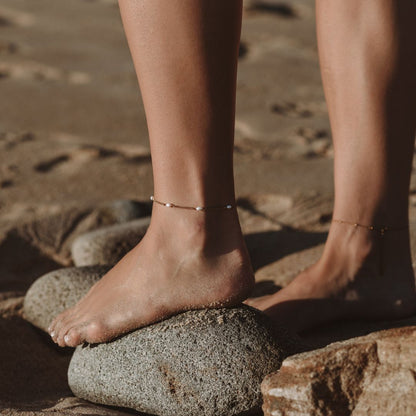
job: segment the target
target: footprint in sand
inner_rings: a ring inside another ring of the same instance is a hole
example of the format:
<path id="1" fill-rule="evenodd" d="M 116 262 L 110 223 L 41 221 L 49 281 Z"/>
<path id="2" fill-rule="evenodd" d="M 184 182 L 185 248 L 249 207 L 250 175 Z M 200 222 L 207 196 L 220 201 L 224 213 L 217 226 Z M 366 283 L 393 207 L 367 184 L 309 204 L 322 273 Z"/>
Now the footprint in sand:
<path id="1" fill-rule="evenodd" d="M 34 170 L 40 173 L 47 173 L 53 171 L 69 174 L 77 172 L 81 166 L 85 165 L 92 161 L 112 157 L 117 157 L 128 163 L 145 163 L 150 162 L 150 152 L 148 149 L 141 146 L 129 145 L 120 145 L 115 148 L 107 148 L 99 146 L 89 145 L 84 145 L 76 148 L 69 152 L 38 163 L 34 166 Z"/>
<path id="2" fill-rule="evenodd" d="M 13 181 L 9 179 L 4 179 L 6 180 L 1 180 L 0 183 L 0 189 L 3 189 L 11 187 L 15 184 L 14 183 Z"/>
<path id="3" fill-rule="evenodd" d="M 333 148 L 330 135 L 328 131 L 324 129 L 318 129 L 305 127 L 301 127 L 296 130 L 296 135 L 294 136 L 294 140 L 297 137 L 302 139 L 304 143 L 305 149 L 304 156 L 308 158 L 315 157 L 333 157 Z"/>
<path id="4" fill-rule="evenodd" d="M 29 132 L 22 132 L 18 133 L 14 132 L 0 132 L 0 148 L 6 150 L 10 150 L 19 144 L 26 142 L 28 142 L 33 141 L 35 137 L 33 133 Z"/>
<path id="5" fill-rule="evenodd" d="M 270 111 L 276 114 L 291 117 L 296 117 L 303 118 L 312 117 L 314 114 L 308 107 L 300 103 L 288 102 L 283 102 L 281 103 L 273 103 L 270 107 Z"/>
<path id="6" fill-rule="evenodd" d="M 280 156 L 280 151 L 278 143 L 266 143 L 258 140 L 252 139 L 246 137 L 244 138 L 235 140 L 234 150 L 235 154 L 240 157 L 244 157 L 250 160 L 269 160 L 278 159 Z"/>
<path id="7" fill-rule="evenodd" d="M 0 78 L 8 78 L 20 80 L 55 81 L 65 81 L 71 84 L 86 84 L 90 82 L 90 76 L 86 73 L 78 71 L 67 71 L 40 63 L 33 61 L 28 61 L 6 62 L 0 62 Z"/>
<path id="8" fill-rule="evenodd" d="M 298 102 L 283 101 L 279 102 L 272 102 L 269 107 L 270 111 L 275 114 L 280 115 L 291 117 L 303 118 L 307 118 L 319 115 L 323 115 L 327 116 L 327 106 L 325 100 L 316 100 L 318 101 Z"/>
<path id="9" fill-rule="evenodd" d="M 69 161 L 70 159 L 68 155 L 61 155 L 48 160 L 43 162 L 38 163 L 34 168 L 37 172 L 44 173 L 46 173 L 61 165 L 61 164 Z"/>
<path id="10" fill-rule="evenodd" d="M 298 127 L 294 131 L 278 141 L 271 142 L 257 139 L 257 133 L 250 124 L 242 120 L 236 120 L 235 131 L 236 132 L 234 149 L 236 157 L 243 157 L 252 160 L 278 160 L 282 158 L 300 158 L 333 157 L 333 149 L 330 132 L 325 129 L 306 127 Z M 281 115 L 285 116 L 302 117 L 309 117 L 309 115 L 299 115 L 304 110 L 300 107 L 290 105 L 279 110 Z"/>

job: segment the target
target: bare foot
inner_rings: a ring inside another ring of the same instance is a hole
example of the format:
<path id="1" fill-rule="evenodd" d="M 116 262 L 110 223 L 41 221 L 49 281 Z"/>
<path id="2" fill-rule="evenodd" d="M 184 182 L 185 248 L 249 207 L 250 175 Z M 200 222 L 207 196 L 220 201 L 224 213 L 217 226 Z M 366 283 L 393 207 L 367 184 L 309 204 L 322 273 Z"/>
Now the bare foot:
<path id="1" fill-rule="evenodd" d="M 302 272 L 286 287 L 275 294 L 248 300 L 249 305 L 264 311 L 276 321 L 296 331 L 301 331 L 330 321 L 342 319 L 397 319 L 416 313 L 416 304 L 415 283 L 411 260 L 407 230 L 392 230 L 385 233 L 383 245 L 383 273 L 380 275 L 380 237 L 376 232 L 343 224 L 333 223 L 321 258 L 318 262 Z"/>
<path id="2" fill-rule="evenodd" d="M 254 284 L 253 274 L 235 210 L 215 211 L 205 213 L 154 206 L 152 221 L 148 231 L 143 240 L 97 283 L 90 290 L 86 296 L 73 307 L 55 318 L 49 329 L 51 335 L 54 341 L 61 346 L 75 346 L 85 342 L 94 343 L 105 342 L 134 329 L 150 324 L 186 310 L 234 305 L 244 300 L 248 295 Z"/>

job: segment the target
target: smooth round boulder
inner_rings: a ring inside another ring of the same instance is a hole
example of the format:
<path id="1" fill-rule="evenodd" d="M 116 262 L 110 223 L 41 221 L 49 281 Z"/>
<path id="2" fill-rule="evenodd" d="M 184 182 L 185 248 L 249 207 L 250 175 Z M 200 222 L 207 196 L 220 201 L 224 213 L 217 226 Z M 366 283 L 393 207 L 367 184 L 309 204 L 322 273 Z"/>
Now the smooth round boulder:
<path id="1" fill-rule="evenodd" d="M 90 266 L 78 268 L 75 267 L 59 269 L 48 273 L 36 280 L 29 289 L 25 297 L 23 309 L 24 318 L 40 329 L 46 331 L 55 316 L 76 304 L 88 291 L 110 268 L 110 266 Z"/>
<path id="2" fill-rule="evenodd" d="M 100 265 L 115 264 L 142 239 L 150 223 L 150 217 L 146 217 L 120 224 L 104 227 L 81 235 L 74 240 L 71 249 L 72 258 L 76 266 Z"/>
<path id="3" fill-rule="evenodd" d="M 240 307 L 190 311 L 130 333 L 109 343 L 80 346 L 76 349 L 69 367 L 68 376 L 70 388 L 76 396 L 96 403 L 131 408 L 141 412 L 162 416 L 226 416 L 255 414 L 261 407 L 260 383 L 267 374 L 279 369 L 290 341 L 286 332 L 273 328 L 265 314 L 242 304 Z"/>
<path id="4" fill-rule="evenodd" d="M 114 200 L 100 205 L 93 211 L 99 213 L 100 217 L 103 219 L 107 218 L 108 219 L 115 223 L 123 223 L 137 219 L 149 216 L 151 213 L 151 204 L 147 202 L 119 199 L 121 200 Z"/>

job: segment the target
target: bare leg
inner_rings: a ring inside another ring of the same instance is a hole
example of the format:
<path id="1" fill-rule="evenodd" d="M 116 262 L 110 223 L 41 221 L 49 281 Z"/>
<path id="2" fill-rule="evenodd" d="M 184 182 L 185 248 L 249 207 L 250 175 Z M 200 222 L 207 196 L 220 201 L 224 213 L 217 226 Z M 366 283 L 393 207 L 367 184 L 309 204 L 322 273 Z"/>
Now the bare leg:
<path id="1" fill-rule="evenodd" d="M 408 223 L 408 195 L 416 122 L 415 112 L 416 98 L 416 57 L 414 16 L 416 11 L 416 3 L 412 0 L 317 0 L 317 17 L 321 70 L 333 133 L 335 158 L 335 195 L 334 218 L 362 224 L 397 227 Z M 276 319 L 287 322 L 297 329 L 303 329 L 325 321 L 341 318 L 389 318 L 400 317 L 414 312 L 416 307 L 413 270 L 411 264 L 408 230 L 386 231 L 382 248 L 378 233 L 363 228 L 332 222 L 322 258 L 314 265 L 303 272 L 287 287 L 274 295 L 250 302 Z M 383 247 L 384 272 L 380 274 L 379 262 Z"/>
<path id="2" fill-rule="evenodd" d="M 148 123 L 153 165 L 155 199 L 187 206 L 205 206 L 235 204 L 232 161 L 234 125 L 236 76 L 242 7 L 241 1 L 203 0 L 119 0 L 125 29 L 140 85 Z M 162 319 L 184 310 L 235 304 L 245 299 L 253 284 L 253 275 L 235 209 L 200 212 L 165 207 L 155 204 L 150 227 L 144 239 L 104 277 L 90 291 L 77 305 L 56 318 L 50 328 L 52 338 L 60 345 L 76 346 L 84 341 L 93 343 L 106 341 L 128 331 Z"/>

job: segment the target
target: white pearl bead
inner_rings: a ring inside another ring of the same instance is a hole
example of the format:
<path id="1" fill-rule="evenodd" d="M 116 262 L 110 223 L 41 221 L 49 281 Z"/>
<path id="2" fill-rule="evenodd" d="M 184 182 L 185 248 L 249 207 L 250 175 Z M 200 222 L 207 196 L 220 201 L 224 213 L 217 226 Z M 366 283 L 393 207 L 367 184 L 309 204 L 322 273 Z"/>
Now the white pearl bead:
<path id="1" fill-rule="evenodd" d="M 232 205 L 227 205 L 226 207 L 227 209 L 231 209 L 232 207 Z"/>
<path id="2" fill-rule="evenodd" d="M 172 207 L 172 204 L 170 203 L 166 203 L 165 206 L 168 207 Z"/>
<path id="3" fill-rule="evenodd" d="M 150 200 L 153 201 L 154 201 L 154 196 L 150 196 Z"/>
<path id="4" fill-rule="evenodd" d="M 199 206 L 195 208 L 197 211 L 202 211 L 203 209 L 204 208 Z"/>

